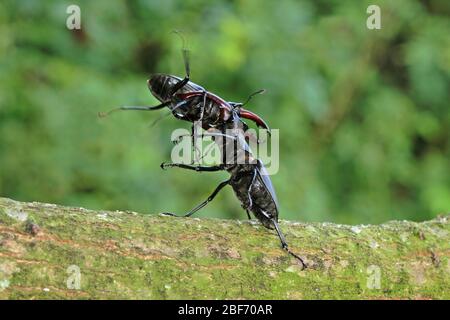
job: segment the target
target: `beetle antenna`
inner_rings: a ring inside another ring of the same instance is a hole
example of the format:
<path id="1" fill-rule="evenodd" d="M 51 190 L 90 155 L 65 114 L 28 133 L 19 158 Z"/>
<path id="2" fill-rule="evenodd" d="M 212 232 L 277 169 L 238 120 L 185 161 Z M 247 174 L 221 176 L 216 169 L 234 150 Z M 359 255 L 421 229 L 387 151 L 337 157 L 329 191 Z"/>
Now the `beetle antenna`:
<path id="1" fill-rule="evenodd" d="M 185 70 L 185 72 L 188 79 L 190 76 L 189 50 L 187 48 L 187 43 L 186 39 L 183 34 L 180 30 L 174 30 L 171 32 L 176 34 L 181 38 L 182 42 L 182 52 Z"/>
<path id="2" fill-rule="evenodd" d="M 243 106 L 247 104 L 253 97 L 260 94 L 264 94 L 266 91 L 266 89 L 261 89 L 257 91 L 249 95 L 249 96 L 245 102 L 240 105 Z"/>
<path id="3" fill-rule="evenodd" d="M 111 113 L 121 110 L 121 108 L 115 108 L 106 112 L 98 112 L 98 116 L 99 118 L 103 118 L 109 116 Z"/>

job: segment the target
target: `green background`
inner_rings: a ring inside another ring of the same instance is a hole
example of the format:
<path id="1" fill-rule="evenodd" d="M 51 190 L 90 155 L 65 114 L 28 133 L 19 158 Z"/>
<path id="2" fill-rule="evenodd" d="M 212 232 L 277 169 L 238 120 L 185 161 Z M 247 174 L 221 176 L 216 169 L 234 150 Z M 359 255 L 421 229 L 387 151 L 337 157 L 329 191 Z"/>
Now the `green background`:
<path id="1" fill-rule="evenodd" d="M 253 100 L 248 108 L 259 114 L 274 128 L 280 128 L 280 170 L 272 179 L 280 201 L 282 218 L 301 221 L 333 221 L 343 223 L 378 223 L 393 219 L 425 220 L 450 210 L 449 93 L 450 53 L 450 2 L 446 0 L 346 1 L 339 0 L 277 1 L 15 1 L 0 2 L 0 195 L 26 201 L 32 200 L 101 209 L 125 209 L 149 213 L 168 211 L 183 213 L 206 198 L 219 182 L 226 178 L 226 173 L 199 173 L 180 170 L 161 171 L 159 164 L 170 159 L 170 133 L 177 127 L 189 128 L 190 124 L 168 117 L 151 129 L 150 125 L 161 113 L 124 112 L 99 120 L 96 113 L 121 105 L 149 105 L 157 103 L 146 87 L 146 80 L 154 71 L 184 76 L 179 39 L 170 33 L 173 29 L 182 29 L 189 41 L 192 80 L 229 101 L 242 101 L 253 91 L 266 87 L 268 93 Z M 199 216 L 247 219 L 231 189 L 225 189 Z M 66 28 L 66 7 L 75 3 L 81 7 L 82 31 L 77 33 Z M 382 30 L 368 30 L 366 26 L 368 4 L 381 6 Z"/>

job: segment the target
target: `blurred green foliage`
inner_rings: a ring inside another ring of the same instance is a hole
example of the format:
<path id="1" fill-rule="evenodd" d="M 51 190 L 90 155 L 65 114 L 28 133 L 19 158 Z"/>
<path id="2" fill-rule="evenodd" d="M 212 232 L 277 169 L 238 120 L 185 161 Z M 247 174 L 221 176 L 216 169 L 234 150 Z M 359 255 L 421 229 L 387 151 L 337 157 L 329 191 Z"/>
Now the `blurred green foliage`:
<path id="1" fill-rule="evenodd" d="M 241 101 L 258 88 L 268 88 L 268 93 L 253 100 L 249 108 L 263 116 L 273 128 L 280 128 L 280 172 L 272 177 L 280 201 L 282 218 L 303 221 L 333 221 L 347 223 L 377 223 L 392 219 L 424 220 L 450 210 L 449 87 L 450 59 L 450 2 L 446 0 L 347 1 L 322 0 L 260 1 L 254 0 L 222 1 L 19 1 L 8 0 L 0 2 L 0 195 L 26 201 L 34 200 L 101 209 L 126 209 L 152 213 L 167 211 L 182 213 L 203 201 L 227 173 L 198 173 L 180 170 L 161 171 L 158 164 L 171 158 L 170 132 L 177 127 L 189 128 L 189 124 L 168 117 L 151 129 L 149 125 L 160 113 L 118 113 L 106 119 L 97 119 L 97 113 L 119 105 L 156 104 L 145 84 L 150 73 L 159 72 L 183 75 L 180 40 L 169 33 L 177 28 L 186 32 L 192 59 L 192 80 L 230 101 Z M 198 215 L 247 219 L 231 189 L 226 189 Z M 66 28 L 66 7 L 74 3 L 81 7 L 82 31 L 74 32 Z M 368 30 L 366 7 L 377 3 L 382 9 L 382 30 Z"/>

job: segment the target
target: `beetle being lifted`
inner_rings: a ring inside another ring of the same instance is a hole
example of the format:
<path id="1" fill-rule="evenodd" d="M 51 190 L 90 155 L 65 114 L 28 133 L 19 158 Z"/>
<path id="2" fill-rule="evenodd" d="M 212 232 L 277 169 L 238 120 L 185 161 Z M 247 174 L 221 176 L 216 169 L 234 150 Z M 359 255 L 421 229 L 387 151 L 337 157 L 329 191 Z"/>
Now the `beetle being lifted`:
<path id="1" fill-rule="evenodd" d="M 121 110 L 134 110 L 149 111 L 162 109 L 167 106 L 176 118 L 191 122 L 201 121 L 203 130 L 207 130 L 213 128 L 232 120 L 230 116 L 235 115 L 241 118 L 248 119 L 256 123 L 257 126 L 267 129 L 270 132 L 269 128 L 262 118 L 250 111 L 243 108 L 244 105 L 249 102 L 254 95 L 263 93 L 266 90 L 259 90 L 248 97 L 247 101 L 243 103 L 229 102 L 212 93 L 207 91 L 201 86 L 190 81 L 190 68 L 189 63 L 188 50 L 183 48 L 183 54 L 186 76 L 182 79 L 176 76 L 167 74 L 155 74 L 147 81 L 148 87 L 155 98 L 162 102 L 156 106 L 125 106 L 114 109 L 106 113 L 98 114 L 103 117 L 113 112 Z"/>
<path id="2" fill-rule="evenodd" d="M 201 166 L 176 163 L 161 163 L 163 169 L 175 167 L 203 172 L 226 171 L 230 174 L 230 178 L 222 182 L 206 200 L 184 215 L 186 217 L 190 216 L 211 202 L 223 187 L 230 185 L 250 219 L 250 211 L 267 228 L 276 230 L 281 242 L 282 248 L 299 260 L 303 268 L 307 267 L 302 258 L 295 254 L 289 249 L 285 238 L 278 225 L 279 207 L 274 188 L 262 162 L 254 157 L 245 139 L 245 133 L 248 128 L 241 118 L 253 120 L 259 127 L 269 130 L 267 124 L 257 115 L 242 108 L 255 94 L 263 93 L 263 89 L 250 95 L 245 103 L 227 102 L 213 93 L 207 91 L 202 87 L 190 81 L 190 73 L 188 51 L 183 48 L 183 53 L 186 75 L 183 79 L 172 75 L 162 74 L 153 75 L 148 81 L 148 86 L 152 94 L 162 103 L 156 106 L 124 106 L 99 115 L 104 116 L 116 110 L 156 110 L 168 107 L 175 117 L 193 123 L 200 121 L 203 129 L 207 131 L 206 135 L 211 135 L 221 151 L 222 161 L 220 165 L 214 166 Z M 169 215 L 177 216 L 171 213 L 164 213 Z"/>

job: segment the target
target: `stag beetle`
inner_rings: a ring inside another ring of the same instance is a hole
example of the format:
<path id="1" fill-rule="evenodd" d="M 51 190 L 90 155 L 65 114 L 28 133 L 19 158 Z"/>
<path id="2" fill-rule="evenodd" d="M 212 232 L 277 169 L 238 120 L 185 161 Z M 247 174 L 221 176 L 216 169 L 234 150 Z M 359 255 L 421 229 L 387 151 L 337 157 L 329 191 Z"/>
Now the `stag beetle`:
<path id="1" fill-rule="evenodd" d="M 207 199 L 185 214 L 184 217 L 189 217 L 212 201 L 224 186 L 230 185 L 242 206 L 246 211 L 249 219 L 251 219 L 249 211 L 268 229 L 275 229 L 281 242 L 282 248 L 300 261 L 302 268 L 306 268 L 306 265 L 302 258 L 297 255 L 290 250 L 278 223 L 279 209 L 278 201 L 272 183 L 266 170 L 262 162 L 253 156 L 252 152 L 245 138 L 245 134 L 244 127 L 236 115 L 231 122 L 227 122 L 216 128 L 209 129 L 205 135 L 211 135 L 213 140 L 219 145 L 219 150 L 221 150 L 222 160 L 220 165 L 210 166 L 191 165 L 179 163 L 162 163 L 160 168 L 164 169 L 174 167 L 202 172 L 226 171 L 230 174 L 230 178 L 225 181 L 221 182 L 218 186 Z M 166 212 L 165 215 L 179 216 L 175 214 Z"/>
<path id="2" fill-rule="evenodd" d="M 301 262 L 303 268 L 307 267 L 302 258 L 295 254 L 290 250 L 278 224 L 279 207 L 276 195 L 271 181 L 262 162 L 254 157 L 245 139 L 248 127 L 240 118 L 253 120 L 257 126 L 267 129 L 270 135 L 270 129 L 263 119 L 254 113 L 243 108 L 253 96 L 265 92 L 260 90 L 250 95 L 245 103 L 228 102 L 191 81 L 188 51 L 183 47 L 183 57 L 186 74 L 184 78 L 166 74 L 154 74 L 147 82 L 149 90 L 161 103 L 156 106 L 125 106 L 114 109 L 106 113 L 98 113 L 102 117 L 119 110 L 139 110 L 148 111 L 157 110 L 167 107 L 176 118 L 194 123 L 200 120 L 202 129 L 206 130 L 206 135 L 211 135 L 222 151 L 222 164 L 214 166 L 204 166 L 175 163 L 162 163 L 161 168 L 177 167 L 202 172 L 227 171 L 230 175 L 229 179 L 222 182 L 206 200 L 184 215 L 186 217 L 190 216 L 211 202 L 225 185 L 230 185 L 250 219 L 249 210 L 268 229 L 275 229 L 281 242 L 282 248 Z M 178 216 L 172 213 L 164 213 L 168 215 Z M 232 153 L 225 151 L 232 149 Z"/>

